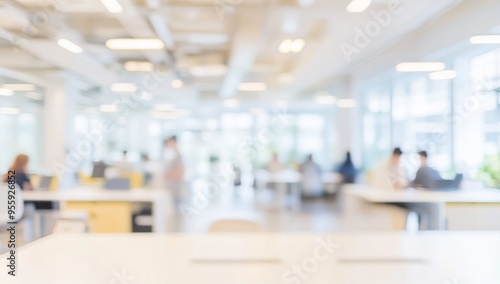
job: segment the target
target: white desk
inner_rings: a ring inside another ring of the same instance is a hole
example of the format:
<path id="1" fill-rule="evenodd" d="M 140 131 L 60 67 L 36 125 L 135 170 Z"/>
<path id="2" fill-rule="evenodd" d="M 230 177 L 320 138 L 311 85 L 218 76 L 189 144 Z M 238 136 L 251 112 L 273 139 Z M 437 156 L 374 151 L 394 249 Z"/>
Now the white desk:
<path id="1" fill-rule="evenodd" d="M 167 210 L 170 205 L 170 201 L 169 194 L 164 190 L 141 189 L 125 190 L 106 190 L 81 187 L 76 188 L 62 189 L 54 192 L 46 191 L 24 191 L 23 196 L 25 201 L 44 201 L 59 202 L 80 201 L 113 202 L 146 202 L 152 204 L 153 224 L 153 232 L 158 233 L 162 233 L 166 232 L 166 218 Z"/>
<path id="2" fill-rule="evenodd" d="M 427 211 L 429 219 L 429 229 L 446 229 L 446 203 L 500 203 L 500 190 L 492 189 L 463 189 L 458 191 L 442 192 L 432 191 L 417 189 L 404 189 L 400 190 L 388 189 L 386 190 L 374 188 L 366 185 L 351 185 L 345 187 L 345 193 L 371 203 L 402 204 L 416 204 L 420 208 Z"/>
<path id="3" fill-rule="evenodd" d="M 439 284 L 500 284 L 500 233 L 469 233 L 427 232 L 416 234 L 386 233 L 382 234 L 335 234 L 331 235 L 303 234 L 221 234 L 197 235 L 175 234 L 166 235 L 146 234 L 104 235 L 53 235 L 22 247 L 18 252 L 18 276 L 14 278 L 8 275 L 6 265 L 0 267 L 0 283 L 43 284 L 113 283 L 117 284 L 162 283 L 175 283 L 192 284 L 196 283 L 241 284 L 270 283 L 351 284 L 420 284 L 424 283 Z M 336 246 L 328 254 L 318 242 L 318 238 L 327 242 L 329 237 Z M 293 275 L 294 266 L 300 267 L 303 279 Z M 1 255 L 0 263 L 5 263 L 7 255 Z"/>

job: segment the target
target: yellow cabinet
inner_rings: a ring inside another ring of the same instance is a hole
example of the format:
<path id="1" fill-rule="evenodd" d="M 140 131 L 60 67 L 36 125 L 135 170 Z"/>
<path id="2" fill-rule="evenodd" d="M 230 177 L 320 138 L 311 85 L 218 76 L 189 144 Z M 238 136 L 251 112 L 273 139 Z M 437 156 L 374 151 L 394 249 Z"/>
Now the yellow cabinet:
<path id="1" fill-rule="evenodd" d="M 130 203 L 126 202 L 66 202 L 64 209 L 84 210 L 88 212 L 89 216 L 89 231 L 93 233 L 128 233 L 132 231 L 131 219 L 132 217 L 132 207 Z"/>

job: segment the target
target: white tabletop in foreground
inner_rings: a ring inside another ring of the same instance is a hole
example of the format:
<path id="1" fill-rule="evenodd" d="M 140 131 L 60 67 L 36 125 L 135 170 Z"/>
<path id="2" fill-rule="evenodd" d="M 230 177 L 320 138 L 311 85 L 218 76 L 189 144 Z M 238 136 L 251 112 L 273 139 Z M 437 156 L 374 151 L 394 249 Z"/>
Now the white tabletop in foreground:
<path id="1" fill-rule="evenodd" d="M 386 233 L 382 234 L 336 234 L 328 235 L 306 234 L 222 234 L 200 235 L 173 234 L 169 235 L 151 234 L 107 235 L 52 235 L 21 248 L 18 254 L 19 267 L 15 278 L 8 275 L 6 266 L 2 264 L 0 270 L 0 283 L 49 283 L 53 284 L 82 283 L 126 283 L 130 284 L 155 283 L 216 283 L 220 284 L 249 283 L 275 283 L 402 284 L 425 283 L 500 284 L 500 233 L 464 233 L 434 232 L 417 234 Z M 5 263 L 6 254 L 0 257 L 0 263 Z"/>

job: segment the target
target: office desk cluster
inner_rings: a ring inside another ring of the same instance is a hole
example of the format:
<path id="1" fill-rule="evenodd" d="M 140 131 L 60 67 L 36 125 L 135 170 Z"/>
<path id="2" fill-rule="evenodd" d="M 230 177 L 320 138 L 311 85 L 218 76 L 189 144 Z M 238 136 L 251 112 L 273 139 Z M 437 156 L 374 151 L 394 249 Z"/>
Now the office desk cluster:
<path id="1" fill-rule="evenodd" d="M 388 190 L 374 188 L 364 185 L 351 185 L 345 187 L 345 194 L 348 200 L 356 199 L 366 204 L 395 205 L 409 205 L 418 209 L 425 213 L 428 223 L 428 229 L 435 230 L 500 230 L 500 190 L 494 189 L 481 189 L 467 188 L 456 191 L 444 192 L 429 191 L 420 189 Z M 351 201 L 345 207 L 357 207 Z"/>
<path id="2" fill-rule="evenodd" d="M 132 205 L 135 203 L 150 203 L 152 208 L 152 226 L 153 232 L 161 233 L 166 232 L 166 217 L 169 211 L 167 211 L 172 209 L 168 193 L 164 190 L 143 189 L 123 190 L 106 190 L 81 187 L 75 188 L 61 189 L 57 191 L 24 191 L 23 196 L 25 201 L 46 201 L 58 203 L 61 209 L 80 210 L 87 211 L 89 214 L 90 231 L 104 233 L 124 233 L 131 232 L 131 227 Z"/>

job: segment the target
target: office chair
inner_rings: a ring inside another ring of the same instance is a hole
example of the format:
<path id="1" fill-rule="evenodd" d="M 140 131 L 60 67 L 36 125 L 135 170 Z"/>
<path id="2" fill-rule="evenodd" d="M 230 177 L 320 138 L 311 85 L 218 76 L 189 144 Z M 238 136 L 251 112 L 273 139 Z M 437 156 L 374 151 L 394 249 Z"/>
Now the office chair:
<path id="1" fill-rule="evenodd" d="M 244 232 L 261 232 L 262 228 L 257 222 L 249 220 L 235 219 L 225 219 L 223 220 L 218 220 L 212 223 L 209 227 L 208 231 L 211 233 L 216 233 L 239 232 L 237 233 Z"/>

